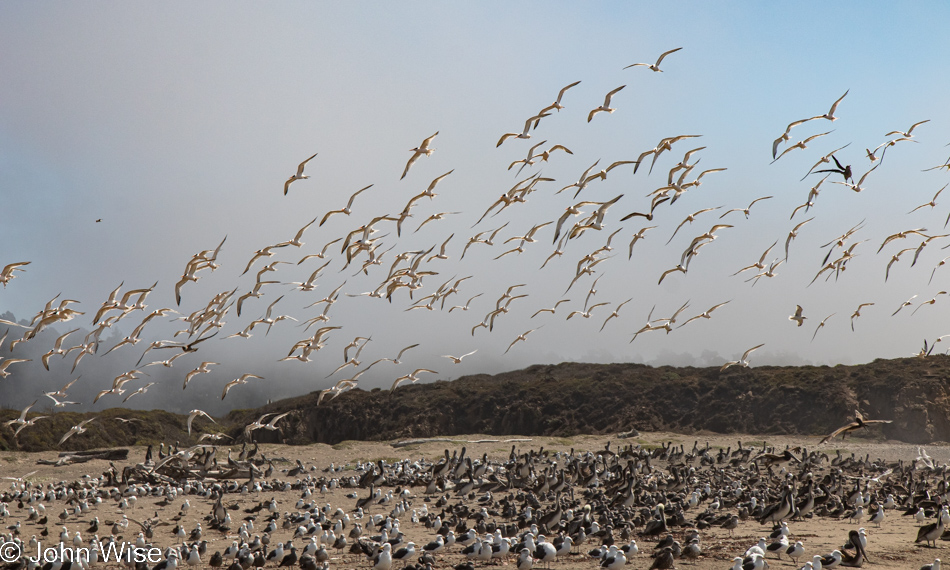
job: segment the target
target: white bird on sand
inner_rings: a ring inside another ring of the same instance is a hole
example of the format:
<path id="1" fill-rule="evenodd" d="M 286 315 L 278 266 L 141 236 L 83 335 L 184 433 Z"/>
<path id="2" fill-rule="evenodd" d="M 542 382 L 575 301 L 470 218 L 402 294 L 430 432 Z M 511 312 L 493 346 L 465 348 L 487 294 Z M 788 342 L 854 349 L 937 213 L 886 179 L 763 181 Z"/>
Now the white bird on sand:
<path id="1" fill-rule="evenodd" d="M 789 546 L 784 552 L 797 564 L 799 558 L 803 557 L 805 550 L 802 541 L 798 541 L 793 545 Z"/>
<path id="2" fill-rule="evenodd" d="M 284 193 L 285 197 L 288 194 L 289 186 L 294 181 L 303 179 L 307 179 L 311 176 L 303 174 L 305 165 L 317 155 L 316 153 L 310 157 L 299 164 L 297 168 L 296 173 L 292 176 L 285 182 L 284 189 Z"/>
<path id="3" fill-rule="evenodd" d="M 387 542 L 382 545 L 382 547 L 373 560 L 374 564 L 372 565 L 373 570 L 390 570 L 393 560 L 391 551 L 392 545 Z"/>

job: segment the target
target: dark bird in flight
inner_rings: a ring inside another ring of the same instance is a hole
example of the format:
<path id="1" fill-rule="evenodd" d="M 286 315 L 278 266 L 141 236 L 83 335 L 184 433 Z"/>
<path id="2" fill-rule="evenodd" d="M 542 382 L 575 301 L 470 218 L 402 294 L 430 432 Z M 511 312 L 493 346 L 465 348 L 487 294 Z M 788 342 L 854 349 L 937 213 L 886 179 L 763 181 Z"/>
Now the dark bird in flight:
<path id="1" fill-rule="evenodd" d="M 833 154 L 831 158 L 832 158 L 836 164 L 837 168 L 831 169 L 826 169 L 815 171 L 816 172 L 823 172 L 836 173 L 840 174 L 844 177 L 844 181 L 847 182 L 849 179 L 853 181 L 851 165 L 843 166 L 841 164 Z"/>
<path id="2" fill-rule="evenodd" d="M 892 420 L 872 420 L 864 419 L 860 411 L 856 410 L 855 413 L 855 419 L 854 421 L 839 428 L 830 434 L 824 437 L 819 443 L 820 445 L 830 440 L 839 435 L 862 428 L 867 429 L 867 425 L 872 424 L 877 424 L 892 423 Z"/>

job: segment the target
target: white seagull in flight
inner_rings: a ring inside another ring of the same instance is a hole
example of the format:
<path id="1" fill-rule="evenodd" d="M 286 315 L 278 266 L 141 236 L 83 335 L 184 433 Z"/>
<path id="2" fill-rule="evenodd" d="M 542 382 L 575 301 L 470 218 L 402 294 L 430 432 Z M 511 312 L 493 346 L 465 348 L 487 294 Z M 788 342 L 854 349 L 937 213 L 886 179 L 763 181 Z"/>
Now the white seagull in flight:
<path id="1" fill-rule="evenodd" d="M 284 188 L 284 193 L 285 197 L 288 194 L 289 186 L 292 183 L 296 180 L 307 179 L 311 176 L 303 174 L 305 165 L 317 155 L 316 153 L 310 157 L 299 164 L 297 168 L 296 173 L 289 178 L 285 183 Z"/>

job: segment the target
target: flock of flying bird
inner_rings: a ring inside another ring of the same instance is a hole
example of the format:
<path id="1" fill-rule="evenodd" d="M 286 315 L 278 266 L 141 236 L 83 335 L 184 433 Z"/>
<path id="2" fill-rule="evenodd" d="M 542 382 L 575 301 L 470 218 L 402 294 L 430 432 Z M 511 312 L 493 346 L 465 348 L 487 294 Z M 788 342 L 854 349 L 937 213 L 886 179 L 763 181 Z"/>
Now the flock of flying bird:
<path id="1" fill-rule="evenodd" d="M 176 306 L 148 311 L 146 301 L 159 285 L 126 289 L 120 283 L 96 311 L 71 308 L 78 300 L 53 298 L 26 325 L 6 320 L 0 350 L 13 354 L 0 360 L 0 378 L 22 371 L 32 359 L 17 356 L 46 329 L 85 316 L 94 328 L 74 345 L 78 327 L 59 335 L 40 359 L 45 370 L 61 366 L 53 359 L 72 357 L 71 376 L 86 356 L 128 352 L 141 342 L 146 347 L 133 368 L 121 373 L 99 391 L 93 402 L 139 398 L 158 382 L 143 382 L 152 365 L 171 370 L 176 360 L 196 352 L 220 354 L 223 341 L 229 348 L 262 332 L 265 337 L 276 327 L 288 330 L 293 321 L 305 334 L 291 345 L 279 361 L 310 363 L 327 344 L 343 345 L 343 362 L 328 378 L 352 369 L 320 394 L 321 403 L 359 386 L 359 377 L 375 367 L 393 380 L 390 390 L 440 372 L 422 365 L 407 374 L 386 373 L 381 363 L 397 365 L 426 351 L 417 343 L 408 344 L 393 358 L 379 354 L 364 367 L 361 355 L 376 337 L 393 331 L 359 331 L 345 335 L 346 315 L 332 309 L 341 300 L 365 297 L 367 301 L 403 307 L 405 312 L 485 312 L 470 328 L 470 335 L 493 333 L 511 312 L 530 316 L 540 324 L 506 338 L 505 355 L 543 327 L 555 327 L 555 320 L 598 320 L 599 331 L 620 326 L 623 307 L 635 299 L 603 301 L 596 290 L 607 266 L 633 260 L 637 244 L 659 225 L 644 225 L 631 232 L 618 224 L 631 220 L 654 224 L 664 217 L 675 227 L 667 243 L 702 219 L 719 215 L 709 229 L 692 237 L 670 268 L 657 272 L 657 285 L 685 279 L 700 251 L 756 214 L 773 196 L 761 196 L 746 205 L 721 211 L 724 206 L 702 208 L 681 219 L 668 217 L 669 208 L 727 169 L 719 166 L 695 173 L 704 146 L 685 149 L 702 135 L 689 134 L 664 137 L 653 148 L 598 169 L 598 159 L 573 182 L 559 188 L 541 172 L 522 178 L 491 203 L 472 226 L 473 236 L 462 239 L 463 225 L 448 222 L 464 212 L 451 209 L 429 214 L 410 232 L 403 226 L 429 204 L 441 203 L 436 192 L 452 181 L 453 168 L 433 179 L 398 212 L 370 213 L 372 183 L 351 194 L 344 207 L 320 212 L 289 239 L 254 250 L 240 275 L 256 274 L 252 287 L 232 283 L 209 299 L 189 298 L 190 285 L 218 270 L 227 238 L 190 258 L 173 287 Z M 544 290 L 565 289 L 551 307 L 532 306 L 538 283 L 498 283 L 504 268 L 487 277 L 465 273 L 463 259 L 480 248 L 497 246 L 491 260 L 506 263 L 532 249 L 541 250 L 549 238 L 552 250 L 538 269 L 543 272 L 550 263 L 572 268 L 572 276 L 561 285 L 541 275 Z M 891 147 L 918 142 L 913 133 L 925 120 L 885 136 L 895 136 L 867 152 L 868 168 L 847 164 L 838 157 L 848 144 L 825 154 L 804 174 L 817 180 L 804 203 L 791 213 L 791 219 L 816 207 L 818 195 L 826 181 L 860 193 Z M 633 199 L 622 194 L 594 200 L 594 186 L 617 178 L 616 168 L 649 177 L 664 155 L 673 156 L 682 149 L 682 158 L 669 168 L 658 187 L 646 195 L 650 205 L 618 216 L 614 213 Z M 863 221 L 822 246 L 827 253 L 812 281 L 836 279 L 859 253 L 859 246 L 868 240 Z M 792 133 L 812 123 L 835 122 L 839 107 L 847 103 L 848 90 L 824 113 L 791 122 L 772 144 L 773 161 L 784 160 L 822 142 L 832 131 L 811 134 L 794 143 Z M 791 246 L 815 216 L 798 222 L 784 238 L 784 255 L 771 253 L 780 240 L 769 245 L 755 261 L 731 273 L 753 286 L 779 275 L 779 268 L 789 260 Z M 630 331 L 630 343 L 650 331 L 668 334 L 691 323 L 714 319 L 714 311 L 725 311 L 732 300 L 722 300 L 693 315 L 689 299 L 668 316 L 654 317 L 654 305 L 643 324 Z M 496 147 L 531 137 L 568 107 L 563 103 L 579 80 L 562 88 L 554 101 L 526 119 L 522 131 L 502 134 Z M 901 240 L 920 239 L 919 244 L 893 253 L 884 273 L 885 281 L 904 253 L 914 252 L 912 266 L 929 243 L 950 238 L 919 227 L 886 236 L 876 253 Z M 27 413 L 44 397 L 57 409 L 73 404 L 66 393 L 78 378 L 40 397 L 6 425 L 18 435 L 44 417 Z M 546 140 L 531 146 L 525 158 L 509 164 L 521 170 L 574 155 L 565 143 L 546 146 Z M 541 200 L 556 201 L 567 190 L 573 195 L 558 218 L 534 222 L 523 204 L 550 189 Z M 306 250 L 304 239 L 332 220 L 360 218 L 345 234 Z M 413 148 L 399 180 L 412 179 L 413 166 L 433 159 L 438 131 Z M 450 225 L 455 230 L 423 247 L 395 253 L 402 237 Z M 304 159 L 283 185 L 283 195 L 304 190 L 319 153 Z M 131 333 L 99 351 L 113 326 L 141 310 L 144 316 Z M 589 110 L 586 122 L 609 120 L 624 84 L 608 92 L 602 104 Z M 220 364 L 209 358 L 180 375 L 185 390 Z M 181 327 L 170 340 L 146 340 L 155 323 L 170 318 Z M 4 289 L 29 271 L 29 261 L 6 264 L 0 273 Z M 254 370 L 226 382 L 221 393 L 222 400 L 238 386 L 266 380 Z M 331 291 L 296 311 L 287 310 L 288 301 L 312 294 L 318 287 Z M 444 354 L 447 366 L 484 355 L 468 345 L 460 356 Z M 304 281 L 284 281 L 279 277 L 295 265 L 312 272 Z M 761 342 L 721 368 L 750 366 L 750 354 L 765 344 Z M 653 64 L 635 63 L 627 68 L 645 67 L 654 72 L 681 47 L 664 52 Z M 231 334 L 220 334 L 229 320 L 246 318 L 249 313 L 257 315 Z M 350 278 L 373 279 L 374 286 L 362 292 L 346 284 Z M 799 304 L 789 318 L 799 326 L 813 317 Z M 60 444 L 88 429 L 93 417 L 63 434 Z M 864 300 L 851 313 L 851 329 L 857 318 L 876 304 Z M 474 228 L 508 210 L 508 220 L 488 228 Z M 908 212 L 936 208 L 942 187 L 931 200 Z M 818 322 L 812 341 L 837 313 L 833 312 Z M 197 408 L 189 415 L 188 430 L 198 417 L 214 420 Z M 276 429 L 276 418 L 265 424 L 261 418 L 253 429 Z M 413 336 L 400 322 L 395 328 L 399 339 Z M 272 298 L 261 315 L 253 300 Z M 943 289 L 913 310 L 937 303 Z M 944 337 L 940 337 L 919 353 L 926 357 Z M 347 279 L 334 279 L 332 271 L 353 273 Z M 927 170 L 950 171 L 950 161 Z M 892 313 L 913 305 L 916 294 Z M 269 292 L 288 286 L 293 288 L 276 296 Z M 170 354 L 170 358 L 147 361 L 148 357 Z M 452 259 L 458 272 L 448 278 Z M 624 249 L 613 240 L 630 239 Z M 948 258 L 934 266 L 930 280 Z M 486 288 L 471 290 L 480 281 Z"/>

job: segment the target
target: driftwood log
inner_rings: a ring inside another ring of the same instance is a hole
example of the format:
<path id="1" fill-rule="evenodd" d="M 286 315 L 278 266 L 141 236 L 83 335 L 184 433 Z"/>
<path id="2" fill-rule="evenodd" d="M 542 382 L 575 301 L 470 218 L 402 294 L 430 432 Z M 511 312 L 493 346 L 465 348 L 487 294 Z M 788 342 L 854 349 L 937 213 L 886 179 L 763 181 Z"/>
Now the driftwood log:
<path id="1" fill-rule="evenodd" d="M 420 444 L 438 442 L 475 444 L 482 443 L 500 443 L 523 442 L 529 442 L 533 440 L 529 438 L 495 439 L 467 440 L 461 440 L 449 438 L 424 438 L 420 439 L 407 440 L 390 443 L 391 447 L 398 448 Z"/>
<path id="2" fill-rule="evenodd" d="M 45 460 L 43 459 L 37 460 L 37 464 L 59 466 L 86 462 L 91 460 L 100 459 L 115 461 L 124 461 L 128 459 L 129 449 L 110 449 L 108 450 L 99 450 L 68 452 L 61 452 L 56 461 Z"/>

